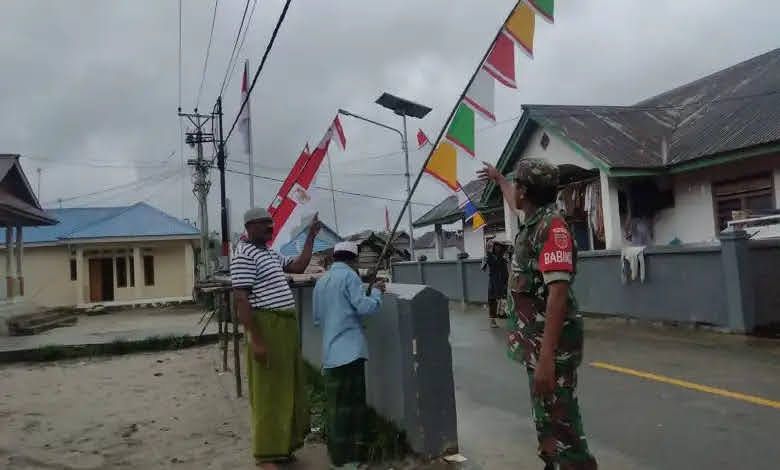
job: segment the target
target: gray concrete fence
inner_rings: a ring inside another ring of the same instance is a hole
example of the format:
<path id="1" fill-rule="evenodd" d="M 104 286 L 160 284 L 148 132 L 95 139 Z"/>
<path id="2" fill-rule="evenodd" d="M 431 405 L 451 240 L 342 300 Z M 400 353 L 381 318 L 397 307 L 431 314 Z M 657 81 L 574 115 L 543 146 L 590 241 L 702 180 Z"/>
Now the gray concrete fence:
<path id="1" fill-rule="evenodd" d="M 743 231 L 722 233 L 720 245 L 703 246 L 649 247 L 645 253 L 646 280 L 621 280 L 621 252 L 611 250 L 583 252 L 579 254 L 578 270 L 574 286 L 582 312 L 630 317 L 646 320 L 709 324 L 736 332 L 753 332 L 759 327 L 780 326 L 780 240 L 751 241 Z M 397 263 L 392 266 L 393 282 L 424 284 L 442 292 L 451 300 L 479 303 L 487 302 L 487 273 L 480 270 L 481 260 L 446 261 Z"/>
<path id="2" fill-rule="evenodd" d="M 370 357 L 366 365 L 367 403 L 382 416 L 388 419 L 405 432 L 410 447 L 419 455 L 432 458 L 458 451 L 457 428 L 451 348 L 449 341 L 449 301 L 443 294 L 426 286 L 393 284 L 384 296 L 381 311 L 367 318 L 366 333 Z M 304 358 L 315 367 L 321 366 L 322 350 L 321 330 L 312 324 L 312 283 L 294 285 L 297 306 L 301 321 L 302 348 Z"/>

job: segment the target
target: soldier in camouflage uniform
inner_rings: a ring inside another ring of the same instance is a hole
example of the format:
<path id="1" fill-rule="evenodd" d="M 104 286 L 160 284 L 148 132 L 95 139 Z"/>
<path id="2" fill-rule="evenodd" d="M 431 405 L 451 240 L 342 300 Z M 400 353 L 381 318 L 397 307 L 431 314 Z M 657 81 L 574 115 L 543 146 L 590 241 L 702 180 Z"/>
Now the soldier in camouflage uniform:
<path id="1" fill-rule="evenodd" d="M 559 177 L 558 168 L 541 159 L 520 159 L 515 172 L 513 185 L 493 167 L 487 164 L 480 173 L 482 177 L 497 182 L 511 207 L 524 212 L 525 219 L 515 239 L 509 286 L 508 306 L 509 322 L 508 347 L 509 356 L 525 365 L 528 373 L 533 412 L 539 443 L 539 455 L 549 469 L 595 469 L 598 463 L 588 450 L 576 395 L 577 369 L 581 362 L 583 346 L 583 325 L 571 287 L 576 269 L 576 250 L 571 232 L 562 215 L 555 207 L 555 202 Z"/>

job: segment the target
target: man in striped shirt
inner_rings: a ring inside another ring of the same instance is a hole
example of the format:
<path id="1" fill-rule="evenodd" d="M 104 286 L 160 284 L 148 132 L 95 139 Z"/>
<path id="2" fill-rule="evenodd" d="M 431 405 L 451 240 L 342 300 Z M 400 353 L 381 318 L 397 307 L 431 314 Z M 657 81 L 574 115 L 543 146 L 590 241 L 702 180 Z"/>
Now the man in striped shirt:
<path id="1" fill-rule="evenodd" d="M 247 359 L 250 404 L 252 409 L 253 453 L 256 460 L 263 468 L 276 468 L 274 462 L 289 460 L 295 450 L 301 447 L 309 428 L 309 416 L 299 343 L 298 322 L 294 299 L 285 273 L 303 273 L 311 259 L 315 237 L 322 226 L 315 214 L 301 255 L 293 259 L 282 255 L 266 247 L 273 237 L 273 220 L 266 209 L 254 208 L 246 212 L 244 218 L 247 240 L 239 243 L 233 257 L 230 270 L 238 317 L 248 334 Z"/>

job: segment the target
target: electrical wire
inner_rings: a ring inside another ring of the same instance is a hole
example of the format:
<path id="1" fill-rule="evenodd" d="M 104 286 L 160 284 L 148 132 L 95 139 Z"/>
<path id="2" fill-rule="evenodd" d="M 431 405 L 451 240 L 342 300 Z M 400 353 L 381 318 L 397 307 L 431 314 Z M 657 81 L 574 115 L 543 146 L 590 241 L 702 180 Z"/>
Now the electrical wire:
<path id="1" fill-rule="evenodd" d="M 286 0 L 284 7 L 278 19 L 267 46 L 253 78 L 251 85 L 246 94 L 246 97 L 242 100 L 242 104 L 236 116 L 224 141 L 226 143 L 230 138 L 236 126 L 256 84 L 262 70 L 275 42 L 276 37 L 289 9 L 292 0 Z"/>
<path id="2" fill-rule="evenodd" d="M 402 199 L 398 199 L 375 195 L 342 190 L 336 189 L 332 189 L 334 193 L 367 198 L 402 203 L 406 201 Z M 256 178 L 283 183 L 283 179 L 276 178 L 255 174 L 253 176 Z M 233 169 L 227 169 L 224 171 L 231 173 L 247 176 L 250 176 L 250 173 Z M 411 202 L 415 205 L 433 207 L 437 204 L 417 202 Z M 327 187 L 314 185 L 312 188 L 327 191 L 331 191 L 331 188 Z"/>
<path id="3" fill-rule="evenodd" d="M 138 186 L 142 187 L 145 184 L 155 183 L 159 177 L 164 179 L 179 172 L 179 168 L 174 170 L 170 170 L 144 179 L 137 179 L 130 182 L 108 187 L 103 189 L 64 198 L 59 198 L 55 200 L 46 202 L 42 205 L 46 206 L 57 203 L 67 202 L 89 197 L 103 194 L 114 191 L 131 188 Z"/>
<path id="4" fill-rule="evenodd" d="M 119 161 L 97 160 L 66 160 L 32 156 L 22 156 L 22 158 L 35 161 L 52 162 L 54 167 L 58 165 L 81 166 L 99 168 L 116 168 L 120 169 L 125 168 L 161 168 L 168 165 L 172 156 L 177 153 L 174 151 L 169 154 L 165 161 L 139 161 L 134 163 Z"/>
<path id="5" fill-rule="evenodd" d="M 236 68 L 239 62 L 238 59 L 244 46 L 255 10 L 259 0 L 254 0 L 244 30 L 238 49 L 232 62 L 232 66 L 228 62 L 227 79 L 223 79 L 223 84 L 220 90 L 220 96 L 223 94 L 225 89 L 229 88 L 233 76 Z"/>
<path id="6" fill-rule="evenodd" d="M 216 17 L 218 8 L 219 0 L 215 0 L 214 5 L 210 30 L 208 43 L 205 56 L 201 80 L 199 89 L 196 101 L 195 109 L 198 109 L 203 90 L 205 83 L 207 72 L 208 64 L 213 37 L 215 22 Z"/>
<path id="7" fill-rule="evenodd" d="M 242 31 L 246 18 L 250 0 L 246 0 L 245 6 L 236 36 L 233 47 L 220 88 L 219 96 L 222 96 L 227 85 L 228 78 L 232 71 L 234 60 L 237 62 L 238 55 L 237 50 Z M 252 11 L 254 13 L 254 6 Z M 247 30 L 248 28 L 248 22 L 247 24 Z"/>

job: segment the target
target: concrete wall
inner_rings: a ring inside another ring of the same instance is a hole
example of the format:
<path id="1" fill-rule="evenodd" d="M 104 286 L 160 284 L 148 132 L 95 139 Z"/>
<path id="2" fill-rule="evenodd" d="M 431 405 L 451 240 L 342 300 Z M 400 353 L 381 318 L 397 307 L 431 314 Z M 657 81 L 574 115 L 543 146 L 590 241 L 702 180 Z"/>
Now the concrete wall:
<path id="1" fill-rule="evenodd" d="M 90 295 L 89 276 L 89 258 L 111 258 L 114 272 L 114 294 L 116 302 L 129 302 L 138 300 L 177 299 L 191 296 L 194 283 L 193 247 L 190 241 L 177 240 L 145 243 L 141 244 L 92 244 L 88 245 L 25 247 L 23 262 L 23 272 L 25 284 L 25 299 L 34 304 L 46 307 L 66 307 L 75 306 L 82 302 L 89 302 Z M 143 286 L 144 276 L 143 270 L 135 272 L 136 288 L 129 285 L 129 262 L 126 263 L 128 286 L 120 289 L 117 284 L 116 258 L 132 256 L 134 246 L 143 247 L 142 254 L 154 256 L 155 282 L 153 286 Z M 77 281 L 70 281 L 70 259 L 76 257 L 82 250 L 84 254 L 83 261 L 77 271 Z M 5 252 L 0 252 L 0 266 L 5 266 Z"/>
<path id="2" fill-rule="evenodd" d="M 366 365 L 366 390 L 368 404 L 381 415 L 406 432 L 409 443 L 414 451 L 425 456 L 436 457 L 458 450 L 457 429 L 451 349 L 449 342 L 449 312 L 448 301 L 442 294 L 424 286 L 393 284 L 384 296 L 381 311 L 366 320 L 366 335 L 369 351 L 369 359 Z M 302 351 L 304 358 L 316 367 L 321 364 L 321 331 L 313 325 L 311 306 L 312 285 L 308 283 L 294 286 L 301 325 Z"/>
<path id="3" fill-rule="evenodd" d="M 666 245 L 676 238 L 683 243 L 716 242 L 717 238 L 716 234 L 711 185 L 709 181 L 694 181 L 689 179 L 677 178 L 674 181 L 674 190 L 675 206 L 660 211 L 655 220 L 655 241 L 657 245 Z"/>
<path id="4" fill-rule="evenodd" d="M 621 280 L 620 251 L 598 251 L 580 252 L 574 288 L 581 312 L 622 316 L 655 321 L 659 320 L 709 324 L 729 329 L 736 332 L 751 331 L 758 327 L 780 324 L 780 295 L 777 288 L 778 273 L 780 269 L 780 240 L 752 242 L 748 245 L 747 236 L 743 233 L 731 238 L 728 244 L 672 247 L 650 247 L 645 252 L 645 280 Z M 427 284 L 445 294 L 450 300 L 482 303 L 487 301 L 488 274 L 480 270 L 479 260 L 466 260 L 462 262 L 402 263 L 392 265 L 392 274 L 394 282 Z"/>
<path id="5" fill-rule="evenodd" d="M 780 326 L 780 295 L 778 275 L 780 268 L 780 240 L 767 241 L 751 242 L 749 249 L 749 263 L 752 268 L 750 279 L 753 289 L 751 293 L 755 296 L 755 310 L 756 326 Z"/>
<path id="6" fill-rule="evenodd" d="M 428 260 L 438 260 L 438 254 L 436 248 L 415 248 L 415 255 L 418 259 L 421 256 L 425 255 Z M 445 260 L 455 260 L 461 251 L 456 247 L 445 247 L 443 250 L 443 255 Z"/>
<path id="7" fill-rule="evenodd" d="M 727 325 L 725 288 L 719 247 L 693 248 L 675 248 L 649 248 L 645 256 L 646 266 L 646 278 L 644 283 L 637 281 L 621 283 L 620 252 L 581 252 L 574 288 L 580 308 L 584 312 L 624 316 L 649 320 L 665 320 L 722 325 Z"/>

